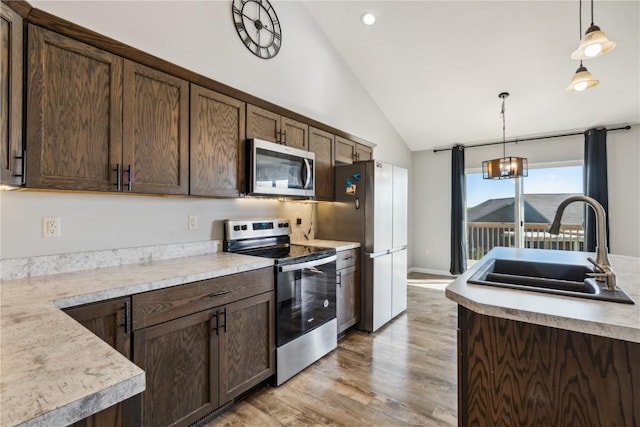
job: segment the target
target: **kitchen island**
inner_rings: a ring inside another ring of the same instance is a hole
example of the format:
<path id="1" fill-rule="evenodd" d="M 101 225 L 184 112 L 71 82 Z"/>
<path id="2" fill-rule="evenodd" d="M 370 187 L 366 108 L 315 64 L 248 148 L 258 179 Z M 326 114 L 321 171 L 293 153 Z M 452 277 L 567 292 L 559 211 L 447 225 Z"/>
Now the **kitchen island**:
<path id="1" fill-rule="evenodd" d="M 637 425 L 640 421 L 640 300 L 640 258 L 610 255 L 620 287 L 635 301 L 635 305 L 470 284 L 466 281 L 489 259 L 536 260 L 552 263 L 587 265 L 587 253 L 528 249 L 496 248 L 446 288 L 446 296 L 459 305 L 458 328 L 459 425 L 582 425 Z"/>
<path id="2" fill-rule="evenodd" d="M 227 253 L 212 253 L 205 255 L 193 256 L 134 264 L 2 281 L 0 300 L 1 356 L 0 404 L 2 408 L 0 422 L 2 426 L 28 425 L 39 426 L 67 425 L 143 392 L 145 388 L 145 372 L 63 312 L 64 308 L 205 280 L 272 266 L 274 261 L 268 259 Z"/>

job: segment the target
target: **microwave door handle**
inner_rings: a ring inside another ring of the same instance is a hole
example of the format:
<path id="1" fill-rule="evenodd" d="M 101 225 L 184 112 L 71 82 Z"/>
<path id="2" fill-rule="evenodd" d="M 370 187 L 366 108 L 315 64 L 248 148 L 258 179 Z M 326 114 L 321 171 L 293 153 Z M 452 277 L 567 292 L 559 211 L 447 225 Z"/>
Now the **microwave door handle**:
<path id="1" fill-rule="evenodd" d="M 304 184 L 303 189 L 308 189 L 309 187 L 311 176 L 311 167 L 310 163 L 308 159 L 302 159 L 304 160 L 305 168 L 306 174 L 305 172 Z"/>

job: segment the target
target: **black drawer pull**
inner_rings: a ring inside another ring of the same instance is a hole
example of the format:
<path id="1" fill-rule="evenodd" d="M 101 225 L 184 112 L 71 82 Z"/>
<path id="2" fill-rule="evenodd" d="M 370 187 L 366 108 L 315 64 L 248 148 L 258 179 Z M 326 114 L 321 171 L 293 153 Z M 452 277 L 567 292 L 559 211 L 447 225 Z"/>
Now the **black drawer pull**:
<path id="1" fill-rule="evenodd" d="M 207 296 L 211 298 L 227 294 L 232 292 L 229 290 L 224 290 L 222 291 L 211 293 Z"/>
<path id="2" fill-rule="evenodd" d="M 345 256 L 344 261 L 352 260 L 354 257 L 352 256 L 348 256 L 350 257 L 346 257 Z"/>

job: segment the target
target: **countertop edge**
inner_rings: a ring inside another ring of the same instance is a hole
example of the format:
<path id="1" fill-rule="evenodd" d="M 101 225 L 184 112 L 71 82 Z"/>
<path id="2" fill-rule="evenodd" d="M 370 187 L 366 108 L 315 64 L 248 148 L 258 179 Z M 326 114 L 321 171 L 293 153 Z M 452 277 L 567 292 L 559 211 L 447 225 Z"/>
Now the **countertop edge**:
<path id="1" fill-rule="evenodd" d="M 563 260 L 582 257 L 586 259 L 587 253 L 566 253 L 569 251 L 553 251 L 533 249 L 495 248 L 474 266 L 461 275 L 445 289 L 445 296 L 452 301 L 479 314 L 599 336 L 633 342 L 640 343 L 640 324 L 635 325 L 624 317 L 640 319 L 640 300 L 637 295 L 640 288 L 640 280 L 636 279 L 635 283 L 626 282 L 633 289 L 623 288 L 636 302 L 635 306 L 604 301 L 598 301 L 533 292 L 514 290 L 467 284 L 467 280 L 483 264 L 485 259 L 507 256 L 511 253 L 516 254 L 514 259 L 520 259 L 533 251 L 542 251 L 559 257 Z M 610 255 L 615 269 L 617 260 L 626 265 L 634 264 L 632 273 L 637 272 L 640 260 L 633 257 Z M 593 319 L 585 318 L 589 315 L 594 315 Z M 614 313 L 608 318 L 607 313 Z M 625 272 L 627 276 L 633 275 Z"/>

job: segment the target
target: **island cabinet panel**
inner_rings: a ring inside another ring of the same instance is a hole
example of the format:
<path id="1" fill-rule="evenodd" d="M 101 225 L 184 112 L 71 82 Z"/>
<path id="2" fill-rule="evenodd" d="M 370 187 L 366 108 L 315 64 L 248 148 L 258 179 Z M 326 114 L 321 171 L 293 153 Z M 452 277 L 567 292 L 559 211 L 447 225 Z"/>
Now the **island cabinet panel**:
<path id="1" fill-rule="evenodd" d="M 338 335 L 341 335 L 360 320 L 360 301 L 361 297 L 360 274 L 360 266 L 359 249 L 351 249 L 349 250 L 341 251 L 337 253 L 336 271 L 337 275 L 336 300 L 336 311 Z"/>
<path id="2" fill-rule="evenodd" d="M 309 131 L 310 136 L 309 141 L 309 150 L 315 154 L 315 199 L 323 201 L 335 201 L 334 190 L 334 135 L 330 133 L 311 127 Z"/>
<path id="3" fill-rule="evenodd" d="M 23 163 L 22 120 L 23 96 L 23 21 L 21 17 L 4 3 L 0 3 L 0 155 L 0 184 L 6 184 L 19 185 L 23 183 Z"/>
<path id="4" fill-rule="evenodd" d="M 84 190 L 117 191 L 115 166 L 122 161 L 122 59 L 112 54 L 39 27 L 28 25 L 28 72 L 26 130 L 27 170 L 26 183 L 28 187 Z"/>
<path id="5" fill-rule="evenodd" d="M 196 85 L 191 84 L 191 100 L 190 115 L 191 119 L 190 152 L 191 163 L 190 170 L 190 195 L 207 196 L 236 197 L 244 190 L 244 167 L 245 115 L 245 103 L 238 100 Z"/>
<path id="6" fill-rule="evenodd" d="M 131 334 L 129 322 L 130 316 L 130 298 L 126 297 L 65 309 L 64 311 L 86 328 L 129 359 L 131 356 Z M 140 416 L 140 402 L 138 396 L 117 404 L 73 424 L 76 427 L 108 426 L 112 427 L 129 426 L 135 426 L 139 424 Z"/>
<path id="7" fill-rule="evenodd" d="M 640 389 L 640 344 L 631 342 L 482 315 L 459 306 L 459 390 L 460 396 L 459 425 L 576 426 L 634 426 L 640 419 L 640 399 L 638 393 Z"/>
<path id="8" fill-rule="evenodd" d="M 189 82 L 131 61 L 124 60 L 124 84 L 123 137 L 124 141 L 123 162 L 125 173 L 125 184 L 131 183 L 131 191 L 135 192 L 165 194 L 188 194 L 189 180 Z"/>
<path id="9" fill-rule="evenodd" d="M 296 148 L 308 150 L 309 144 L 309 126 L 303 123 L 251 104 L 247 104 L 247 138 L 256 138 L 268 141 L 282 144 Z"/>
<path id="10" fill-rule="evenodd" d="M 224 320 L 220 343 L 220 404 L 226 403 L 273 375 L 275 371 L 275 306 L 275 292 L 269 292 L 230 304 L 224 308 Z"/>

